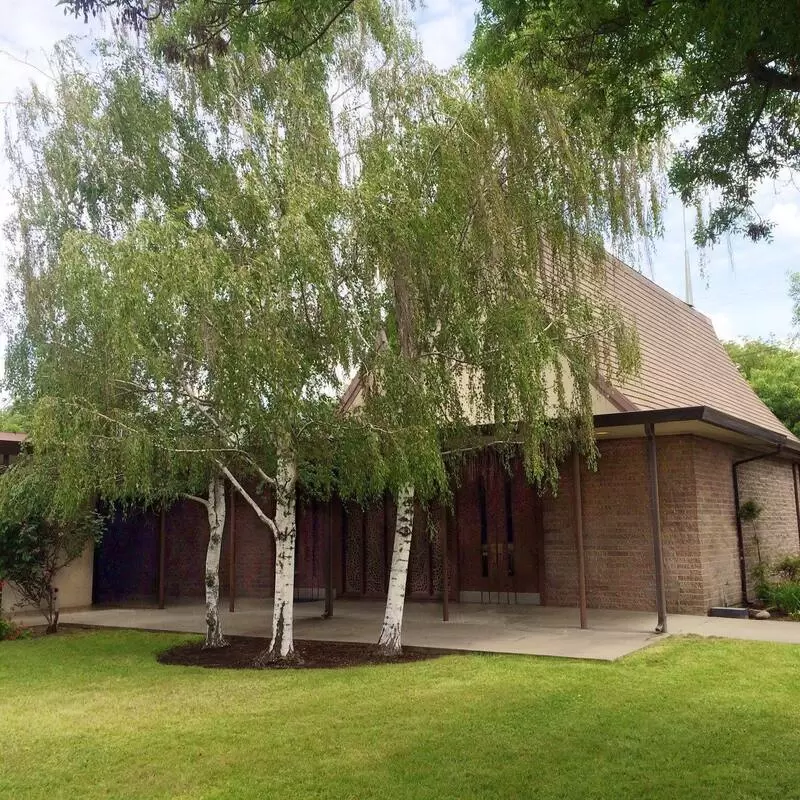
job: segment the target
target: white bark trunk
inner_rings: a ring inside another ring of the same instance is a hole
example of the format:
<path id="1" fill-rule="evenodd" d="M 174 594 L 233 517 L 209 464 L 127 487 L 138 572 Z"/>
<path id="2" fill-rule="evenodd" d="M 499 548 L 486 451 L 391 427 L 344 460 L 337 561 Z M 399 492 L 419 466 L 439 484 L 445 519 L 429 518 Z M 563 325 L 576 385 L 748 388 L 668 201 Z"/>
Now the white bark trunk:
<path id="1" fill-rule="evenodd" d="M 406 586 L 414 517 L 414 486 L 403 486 L 398 493 L 396 525 L 389 584 L 384 619 L 378 643 L 379 648 L 385 655 L 394 656 L 400 654 L 402 645 L 401 635 Z"/>
<path id="2" fill-rule="evenodd" d="M 205 643 L 206 648 L 225 647 L 227 643 L 222 634 L 219 611 L 219 565 L 226 512 L 224 479 L 221 474 L 217 474 L 210 480 L 207 507 L 209 527 L 209 540 L 206 557 L 205 576 L 206 615 L 207 629 Z"/>
<path id="3" fill-rule="evenodd" d="M 260 663 L 292 660 L 294 656 L 293 635 L 293 611 L 295 564 L 296 521 L 295 512 L 297 469 L 293 454 L 289 450 L 285 450 L 279 455 L 275 489 L 276 494 L 275 529 L 275 580 L 272 637 L 268 651 L 259 658 Z"/>

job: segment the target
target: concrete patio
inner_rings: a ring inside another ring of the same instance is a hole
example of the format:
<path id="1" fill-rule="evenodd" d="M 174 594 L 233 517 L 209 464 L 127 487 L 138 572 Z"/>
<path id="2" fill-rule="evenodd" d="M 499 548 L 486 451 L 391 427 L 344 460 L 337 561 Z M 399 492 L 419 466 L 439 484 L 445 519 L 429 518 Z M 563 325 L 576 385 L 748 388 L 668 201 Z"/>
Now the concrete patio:
<path id="1" fill-rule="evenodd" d="M 446 649 L 604 660 L 615 660 L 664 637 L 653 632 L 656 620 L 655 613 L 589 609 L 589 630 L 579 629 L 577 608 L 502 605 L 451 604 L 449 623 L 442 622 L 440 605 L 433 603 L 407 603 L 404 624 L 404 644 Z M 376 641 L 383 612 L 383 602 L 356 600 L 337 600 L 332 619 L 322 619 L 323 605 L 321 601 L 297 602 L 295 606 L 295 638 L 371 643 Z M 163 610 L 151 607 L 98 608 L 62 614 L 62 623 L 98 626 L 199 633 L 204 632 L 204 607 L 199 602 L 170 604 Z M 726 619 L 672 614 L 668 619 L 670 633 L 800 644 L 800 624 L 786 622 Z M 223 628 L 227 634 L 268 637 L 271 623 L 271 601 L 247 599 L 238 601 L 235 613 L 223 612 Z"/>

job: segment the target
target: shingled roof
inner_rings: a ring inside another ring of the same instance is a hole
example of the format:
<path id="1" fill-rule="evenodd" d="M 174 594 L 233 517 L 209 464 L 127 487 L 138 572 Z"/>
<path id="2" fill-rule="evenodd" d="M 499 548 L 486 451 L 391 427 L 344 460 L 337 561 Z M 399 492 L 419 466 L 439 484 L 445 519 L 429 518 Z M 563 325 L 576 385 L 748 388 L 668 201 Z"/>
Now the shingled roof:
<path id="1" fill-rule="evenodd" d="M 636 326 L 640 342 L 641 368 L 638 376 L 614 387 L 640 411 L 706 406 L 798 441 L 758 397 L 726 353 L 715 333 L 710 319 L 619 260 L 608 256 L 607 292 L 624 316 Z"/>

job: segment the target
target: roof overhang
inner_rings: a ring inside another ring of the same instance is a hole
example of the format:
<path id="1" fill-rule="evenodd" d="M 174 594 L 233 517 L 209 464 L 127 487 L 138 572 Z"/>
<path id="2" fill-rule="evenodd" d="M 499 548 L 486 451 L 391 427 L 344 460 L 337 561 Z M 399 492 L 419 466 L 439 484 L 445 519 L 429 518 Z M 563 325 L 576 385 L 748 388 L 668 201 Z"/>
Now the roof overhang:
<path id="1" fill-rule="evenodd" d="M 721 440 L 744 447 L 766 452 L 772 450 L 785 457 L 800 460 L 800 441 L 789 435 L 762 427 L 707 406 L 649 410 L 644 410 L 594 415 L 595 433 L 600 437 L 621 438 L 644 436 L 646 425 L 659 426 L 653 430 L 658 435 L 692 434 Z"/>
<path id="2" fill-rule="evenodd" d="M 26 434 L 4 432 L 0 432 L 0 455 L 15 455 L 20 452 L 22 443 L 27 439 Z"/>

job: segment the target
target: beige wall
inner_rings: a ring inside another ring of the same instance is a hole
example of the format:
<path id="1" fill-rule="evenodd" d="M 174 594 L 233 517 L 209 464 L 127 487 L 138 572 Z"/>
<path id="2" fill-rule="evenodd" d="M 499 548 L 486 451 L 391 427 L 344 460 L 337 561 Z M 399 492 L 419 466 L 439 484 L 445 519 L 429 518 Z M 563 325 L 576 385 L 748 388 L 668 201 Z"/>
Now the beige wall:
<path id="1" fill-rule="evenodd" d="M 59 591 L 60 608 L 64 610 L 90 607 L 92 602 L 93 564 L 94 549 L 91 542 L 81 556 L 58 573 L 55 584 Z M 33 610 L 31 607 L 17 608 L 19 600 L 17 595 L 11 587 L 7 586 L 2 591 L 2 611 L 9 613 L 14 612 L 23 613 Z"/>
<path id="2" fill-rule="evenodd" d="M 472 396 L 476 388 L 481 389 L 476 383 L 477 370 L 461 367 L 456 378 L 458 385 L 463 414 L 470 423 L 476 425 L 488 424 L 493 421 L 489 416 L 480 412 L 479 405 Z M 616 406 L 593 385 L 590 389 L 591 394 L 593 415 L 619 412 L 620 409 Z M 557 410 L 556 376 L 555 370 L 551 368 L 546 373 L 545 380 L 548 386 L 548 405 L 553 413 Z M 574 380 L 568 362 L 562 358 L 562 380 L 564 395 L 569 401 L 574 390 Z M 350 412 L 355 411 L 363 406 L 364 398 L 363 391 L 359 389 L 354 396 L 348 403 L 347 407 Z"/>

